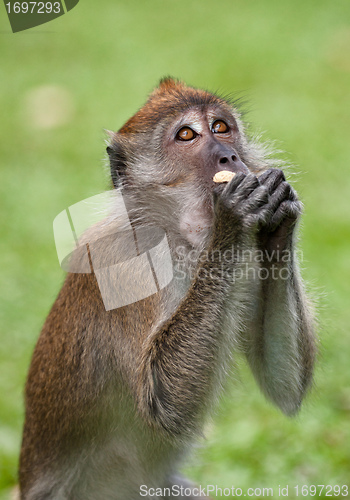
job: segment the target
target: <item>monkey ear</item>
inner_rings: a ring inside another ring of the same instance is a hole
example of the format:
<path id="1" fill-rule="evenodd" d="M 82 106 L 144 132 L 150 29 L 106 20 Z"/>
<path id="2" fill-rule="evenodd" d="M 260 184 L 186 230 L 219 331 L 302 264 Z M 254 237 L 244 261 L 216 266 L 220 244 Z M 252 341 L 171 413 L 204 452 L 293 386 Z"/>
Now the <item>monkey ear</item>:
<path id="1" fill-rule="evenodd" d="M 126 154 L 117 133 L 106 131 L 110 138 L 110 142 L 106 149 L 107 153 L 109 157 L 110 165 L 111 176 L 114 188 L 116 188 L 120 186 L 123 178 L 125 175 L 127 167 L 127 163 Z"/>

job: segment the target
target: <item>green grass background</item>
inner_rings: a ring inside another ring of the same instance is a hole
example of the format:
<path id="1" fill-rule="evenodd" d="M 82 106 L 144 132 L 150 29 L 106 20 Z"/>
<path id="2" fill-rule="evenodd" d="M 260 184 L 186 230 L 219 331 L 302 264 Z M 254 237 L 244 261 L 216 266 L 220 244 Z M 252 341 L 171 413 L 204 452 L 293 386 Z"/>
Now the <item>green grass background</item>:
<path id="1" fill-rule="evenodd" d="M 6 499 L 17 480 L 16 471 L 23 420 L 23 387 L 32 351 L 42 324 L 65 276 L 58 265 L 52 233 L 52 220 L 65 207 L 102 191 L 108 186 L 103 128 L 116 130 L 144 101 L 148 93 L 163 75 L 171 74 L 193 85 L 223 92 L 240 91 L 248 98 L 248 117 L 254 131 L 264 130 L 264 137 L 277 141 L 277 146 L 284 150 L 297 175 L 291 178 L 305 205 L 302 234 L 304 276 L 317 299 L 321 341 L 315 385 L 298 418 L 288 419 L 264 400 L 243 363 L 206 432 L 206 439 L 187 468 L 188 475 L 199 483 L 246 488 L 263 486 L 274 487 L 289 485 L 289 498 L 294 498 L 293 486 L 307 484 L 350 484 L 350 303 L 350 4 L 349 0 L 236 0 L 175 2 L 168 0 L 135 1 L 103 0 L 96 2 L 82 0 L 71 12 L 52 22 L 22 33 L 12 34 L 4 7 L 0 7 L 0 159 L 1 247 L 0 414 L 0 500 Z M 65 125 L 39 129 L 25 110 L 30 92 L 43 85 L 58 85 L 71 95 L 75 111 Z"/>

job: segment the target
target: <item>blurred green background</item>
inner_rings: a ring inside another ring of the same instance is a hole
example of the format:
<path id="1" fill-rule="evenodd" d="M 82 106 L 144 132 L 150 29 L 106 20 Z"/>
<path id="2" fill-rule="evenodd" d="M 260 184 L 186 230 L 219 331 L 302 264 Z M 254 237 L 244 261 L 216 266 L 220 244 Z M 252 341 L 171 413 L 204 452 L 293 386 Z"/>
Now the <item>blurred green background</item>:
<path id="1" fill-rule="evenodd" d="M 162 0 L 138 1 L 101 0 L 97 2 L 82 0 L 71 12 L 45 25 L 12 35 L 4 6 L 0 8 L 0 106 L 1 300 L 0 359 L 0 500 L 6 499 L 15 482 L 23 419 L 23 387 L 32 351 L 41 327 L 65 276 L 58 264 L 52 230 L 52 221 L 57 214 L 68 206 L 108 188 L 108 172 L 105 159 L 104 129 L 116 130 L 140 106 L 160 77 L 170 74 L 196 86 L 226 93 L 240 91 L 248 100 L 248 118 L 254 132 L 263 131 L 265 138 L 276 140 L 297 174 L 291 178 L 305 205 L 302 229 L 303 273 L 317 302 L 321 343 L 314 388 L 297 419 L 288 419 L 263 399 L 244 364 L 239 360 L 239 373 L 231 383 L 212 424 L 207 427 L 205 440 L 188 464 L 187 474 L 198 483 L 245 488 L 268 487 L 289 486 L 289 498 L 294 498 L 293 486 L 317 484 L 350 484 L 350 303 L 350 138 L 350 0 L 238 1 L 224 0 L 217 2 L 207 0 L 180 2 Z"/>

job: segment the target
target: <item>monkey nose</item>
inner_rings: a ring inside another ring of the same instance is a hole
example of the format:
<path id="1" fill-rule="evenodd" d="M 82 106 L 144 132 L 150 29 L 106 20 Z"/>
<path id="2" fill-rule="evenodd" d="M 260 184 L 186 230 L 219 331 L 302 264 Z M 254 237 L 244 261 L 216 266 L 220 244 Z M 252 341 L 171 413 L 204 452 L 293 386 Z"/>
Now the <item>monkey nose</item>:
<path id="1" fill-rule="evenodd" d="M 233 172 L 237 173 L 241 172 L 246 174 L 250 172 L 249 171 L 245 164 L 244 164 L 236 154 L 232 154 L 230 155 L 226 155 L 221 157 L 218 162 L 219 171 L 223 169 L 230 170 Z"/>

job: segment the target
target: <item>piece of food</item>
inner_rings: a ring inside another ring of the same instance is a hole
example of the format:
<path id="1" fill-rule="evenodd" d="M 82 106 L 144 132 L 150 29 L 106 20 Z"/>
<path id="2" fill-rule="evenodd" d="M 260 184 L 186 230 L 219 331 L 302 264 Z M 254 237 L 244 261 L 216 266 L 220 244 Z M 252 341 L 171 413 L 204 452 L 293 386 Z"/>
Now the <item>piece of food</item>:
<path id="1" fill-rule="evenodd" d="M 214 175 L 213 180 L 216 183 L 226 183 L 230 182 L 233 177 L 235 176 L 235 173 L 230 171 L 224 170 L 219 172 L 218 172 Z"/>

